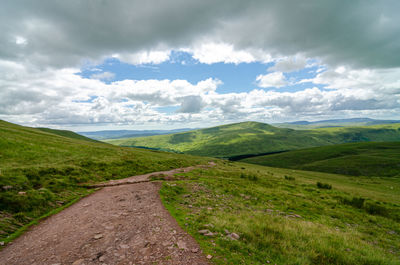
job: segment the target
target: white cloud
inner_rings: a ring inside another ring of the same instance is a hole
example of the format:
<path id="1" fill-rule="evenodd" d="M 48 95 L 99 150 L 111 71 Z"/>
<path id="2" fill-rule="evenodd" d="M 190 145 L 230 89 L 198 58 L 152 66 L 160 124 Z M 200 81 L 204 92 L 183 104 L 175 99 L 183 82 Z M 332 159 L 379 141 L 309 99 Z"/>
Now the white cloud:
<path id="1" fill-rule="evenodd" d="M 128 53 L 114 54 L 113 57 L 117 58 L 122 61 L 128 63 L 136 65 L 145 64 L 159 64 L 169 60 L 171 51 L 169 50 L 151 50 L 149 51 L 144 51 L 133 53 Z"/>
<path id="2" fill-rule="evenodd" d="M 106 81 L 111 80 L 115 78 L 115 74 L 110 72 L 104 72 L 100 73 L 93 74 L 89 77 L 92 79 L 104 80 Z"/>
<path id="3" fill-rule="evenodd" d="M 278 88 L 284 86 L 288 84 L 284 75 L 282 72 L 274 72 L 264 75 L 258 75 L 256 79 L 257 85 L 257 86 L 265 88 L 271 87 L 275 87 Z"/>
<path id="4" fill-rule="evenodd" d="M 317 74 L 315 78 L 306 79 L 299 82 L 302 83 L 311 82 L 315 84 L 325 85 L 325 88 L 330 89 L 351 89 L 355 90 L 359 89 L 372 94 L 376 93 L 378 95 L 383 91 L 388 93 L 399 94 L 400 92 L 400 68 L 386 69 L 348 69 L 342 66 L 333 69 L 329 69 L 323 72 Z"/>
<path id="5" fill-rule="evenodd" d="M 95 79 L 87 79 L 75 74 L 77 69 L 72 69 L 36 71 L 15 63 L 0 61 L 0 118 L 32 126 L 85 126 L 103 124 L 112 124 L 116 126 L 134 125 L 139 126 L 171 126 L 180 127 L 193 125 L 200 126 L 225 122 L 235 122 L 243 120 L 255 120 L 267 122 L 300 119 L 328 118 L 345 116 L 368 116 L 378 118 L 397 118 L 400 111 L 400 70 L 346 71 L 340 74 L 333 69 L 318 74 L 313 82 L 329 84 L 330 90 L 311 87 L 302 91 L 292 92 L 268 91 L 257 89 L 248 92 L 220 94 L 216 90 L 223 82 L 210 78 L 194 83 L 183 80 L 130 80 L 118 81 L 107 84 Z M 175 112 L 159 112 L 157 108 L 170 106 L 180 109 Z M 381 80 L 379 86 L 372 80 Z"/>
<path id="6" fill-rule="evenodd" d="M 21 36 L 16 36 L 15 39 L 15 43 L 18 45 L 23 46 L 27 45 L 28 42 L 27 39 Z"/>
<path id="7" fill-rule="evenodd" d="M 192 48 L 181 50 L 188 52 L 192 54 L 194 59 L 195 59 L 202 63 L 209 64 L 217 63 L 221 62 L 226 63 L 232 63 L 236 64 L 243 63 L 249 63 L 257 61 L 263 62 L 267 62 L 271 61 L 271 56 L 268 54 L 260 50 L 249 49 L 245 50 L 241 50 L 235 49 L 232 44 L 222 43 L 205 42 Z"/>

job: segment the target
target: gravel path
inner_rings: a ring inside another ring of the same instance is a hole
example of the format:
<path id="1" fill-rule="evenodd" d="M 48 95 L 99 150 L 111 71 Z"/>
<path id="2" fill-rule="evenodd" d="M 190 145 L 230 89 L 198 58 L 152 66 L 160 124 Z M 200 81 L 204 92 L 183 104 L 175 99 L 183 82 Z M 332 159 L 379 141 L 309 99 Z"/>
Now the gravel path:
<path id="1" fill-rule="evenodd" d="M 208 264 L 207 260 L 194 239 L 181 229 L 162 204 L 158 193 L 161 183 L 145 182 L 151 174 L 148 174 L 117 181 L 118 184 L 103 188 L 61 212 L 45 220 L 10 244 L 0 252 L 0 264 L 28 264 L 32 265 L 53 264 L 71 264 L 75 265 L 104 264 L 110 265 L 117 264 Z M 162 172 L 166 176 L 183 170 L 188 171 L 195 167 Z M 140 182 L 133 185 L 121 185 L 124 180 L 128 182 L 124 184 L 132 184 L 133 178 Z"/>

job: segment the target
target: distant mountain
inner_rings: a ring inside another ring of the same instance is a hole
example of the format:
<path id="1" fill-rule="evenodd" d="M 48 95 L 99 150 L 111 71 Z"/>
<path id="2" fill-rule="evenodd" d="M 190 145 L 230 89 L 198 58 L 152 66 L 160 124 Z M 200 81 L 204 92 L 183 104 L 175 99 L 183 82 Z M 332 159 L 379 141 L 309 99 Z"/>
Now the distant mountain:
<path id="1" fill-rule="evenodd" d="M 281 153 L 253 157 L 244 159 L 239 161 L 255 164 L 263 165 L 273 167 L 278 167 L 303 170 L 316 171 L 357 176 L 383 176 L 387 177 L 400 176 L 400 142 L 383 142 L 381 143 L 373 142 L 367 143 L 351 143 L 329 146 L 317 147 L 298 150 Z"/>
<path id="2" fill-rule="evenodd" d="M 135 137 L 141 137 L 157 135 L 171 134 L 175 133 L 188 131 L 194 129 L 188 128 L 181 128 L 183 129 L 165 130 L 108 130 L 96 131 L 82 132 L 78 132 L 78 134 L 97 140 L 112 139 L 126 138 Z"/>
<path id="3" fill-rule="evenodd" d="M 197 155 L 230 158 L 244 155 L 255 154 L 260 154 L 298 149 L 351 142 L 384 141 L 400 141 L 400 124 L 381 125 L 360 127 L 324 128 L 309 130 L 296 130 L 292 129 L 275 127 L 267 124 L 255 122 L 244 122 L 226 125 L 203 129 L 194 130 L 187 132 L 146 137 L 130 138 L 125 138 L 113 140 L 106 140 L 106 142 L 123 146 L 142 147 L 175 152 L 180 152 Z"/>
<path id="4" fill-rule="evenodd" d="M 273 124 L 274 126 L 282 128 L 301 129 L 326 128 L 324 127 L 338 127 L 361 126 L 365 126 L 376 125 L 387 124 L 400 123 L 400 120 L 379 120 L 367 118 L 351 118 L 349 119 L 335 119 L 315 121 L 310 122 L 308 121 L 299 121 Z"/>

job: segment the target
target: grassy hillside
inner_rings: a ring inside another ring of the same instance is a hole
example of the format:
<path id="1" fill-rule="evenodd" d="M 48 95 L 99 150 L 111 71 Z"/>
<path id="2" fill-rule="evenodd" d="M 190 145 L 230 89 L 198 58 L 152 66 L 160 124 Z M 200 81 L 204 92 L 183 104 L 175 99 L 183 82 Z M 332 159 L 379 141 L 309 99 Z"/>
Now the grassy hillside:
<path id="1" fill-rule="evenodd" d="M 400 142 L 383 142 L 381 143 L 373 142 L 367 143 L 353 143 L 330 146 L 318 147 L 292 151 L 282 153 L 248 158 L 241 160 L 243 162 L 269 166 L 286 168 L 307 170 L 358 176 L 385 176 L 389 177 L 396 176 L 400 176 Z"/>
<path id="2" fill-rule="evenodd" d="M 182 155 L 129 148 L 123 148 L 99 142 L 95 142 L 78 137 L 72 132 L 62 132 L 63 136 L 57 135 L 61 131 L 34 129 L 0 121 L 0 241 L 9 241 L 7 237 L 29 222 L 88 193 L 86 189 L 78 187 L 79 182 L 95 182 L 110 179 L 122 178 L 137 174 L 191 165 L 199 163 L 204 163 L 205 159 Z"/>
<path id="3" fill-rule="evenodd" d="M 375 126 L 338 128 L 328 128 L 309 130 L 296 130 L 283 128 L 279 128 L 266 124 L 254 122 L 245 122 L 241 123 L 233 124 L 168 135 L 112 140 L 106 141 L 115 145 L 128 146 L 136 146 L 154 148 L 158 148 L 162 150 L 172 151 L 205 156 L 224 157 L 231 157 L 246 154 L 259 154 L 278 151 L 299 149 L 303 148 L 336 144 L 351 142 L 374 141 L 400 141 L 400 124 L 381 125 Z"/>
<path id="4" fill-rule="evenodd" d="M 84 140 L 92 142 L 97 142 L 97 141 L 84 136 L 71 131 L 65 130 L 59 130 L 47 128 L 35 128 L 44 132 L 45 132 L 62 136 L 69 138 L 75 139 Z"/>
<path id="5" fill-rule="evenodd" d="M 164 204 L 181 226 L 197 240 L 206 255 L 212 255 L 212 264 L 349 264 L 386 264 L 400 264 L 400 178 L 355 177 L 323 173 L 271 168 L 255 165 L 233 162 L 219 162 L 216 167 L 209 169 L 199 169 L 179 176 L 176 181 L 164 183 L 160 193 Z M 210 230 L 211 234 L 205 235 L 198 232 L 204 229 Z M 232 233 L 238 234 L 239 238 L 235 240 Z"/>

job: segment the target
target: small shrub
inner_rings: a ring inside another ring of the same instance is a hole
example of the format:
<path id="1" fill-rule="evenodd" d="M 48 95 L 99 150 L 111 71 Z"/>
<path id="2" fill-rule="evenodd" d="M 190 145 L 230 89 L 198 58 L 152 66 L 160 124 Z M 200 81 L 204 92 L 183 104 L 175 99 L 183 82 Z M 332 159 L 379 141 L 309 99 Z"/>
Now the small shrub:
<path id="1" fill-rule="evenodd" d="M 387 217 L 389 216 L 389 212 L 387 208 L 383 206 L 379 205 L 375 203 L 369 202 L 367 202 L 364 207 L 366 211 L 370 214 L 374 215 L 378 215 L 382 216 Z"/>
<path id="2" fill-rule="evenodd" d="M 254 181 L 258 181 L 258 177 L 255 175 L 251 175 L 250 177 L 249 175 L 249 180 Z"/>
<path id="3" fill-rule="evenodd" d="M 332 189 L 332 185 L 331 185 L 327 183 L 325 183 L 317 182 L 317 187 L 321 189 Z"/>
<path id="4" fill-rule="evenodd" d="M 258 181 L 258 176 L 256 175 L 249 175 L 242 173 L 240 174 L 240 178 L 245 179 L 247 179 L 253 181 Z"/>
<path id="5" fill-rule="evenodd" d="M 294 177 L 285 175 L 285 177 L 284 175 L 285 180 L 293 181 L 296 179 Z"/>
<path id="6" fill-rule="evenodd" d="M 341 201 L 344 204 L 352 206 L 359 209 L 363 208 L 365 200 L 364 198 L 360 197 L 353 197 L 351 200 L 347 198 L 342 198 Z"/>

